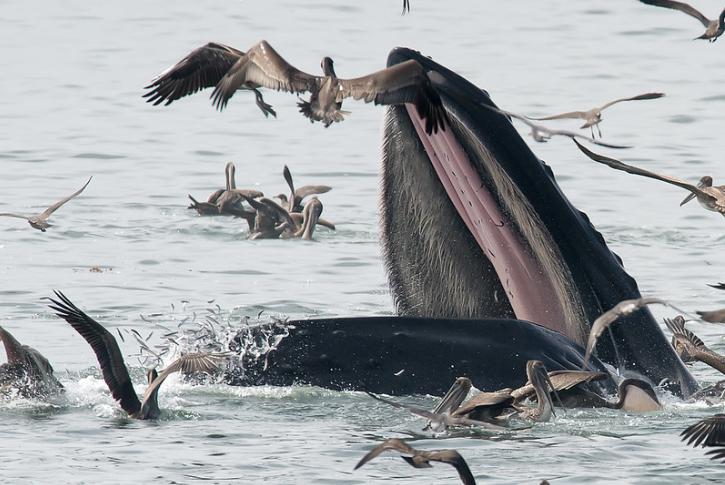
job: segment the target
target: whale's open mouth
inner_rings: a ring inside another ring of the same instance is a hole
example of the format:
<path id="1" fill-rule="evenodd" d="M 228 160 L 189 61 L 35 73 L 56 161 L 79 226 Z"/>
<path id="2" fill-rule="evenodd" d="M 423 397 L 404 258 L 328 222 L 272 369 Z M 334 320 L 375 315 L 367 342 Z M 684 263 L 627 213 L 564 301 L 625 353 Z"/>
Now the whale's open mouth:
<path id="1" fill-rule="evenodd" d="M 388 107 L 383 139 L 382 240 L 392 292 L 399 314 L 410 316 L 474 318 L 511 318 L 530 321 L 561 333 L 583 345 L 593 320 L 622 300 L 640 297 L 636 282 L 624 271 L 620 259 L 608 249 L 602 236 L 593 228 L 586 215 L 575 209 L 561 192 L 549 167 L 534 155 L 503 113 L 487 108 L 494 105 L 486 93 L 453 72 L 409 49 L 394 49 L 389 56 L 388 65 L 415 59 L 424 66 L 440 95 L 450 120 L 443 130 L 426 135 L 424 121 L 408 105 Z M 663 378 L 678 380 L 685 395 L 698 386 L 676 356 L 650 312 L 645 310 L 626 317 L 598 345 L 599 358 L 619 369 L 643 375 L 658 383 Z"/>

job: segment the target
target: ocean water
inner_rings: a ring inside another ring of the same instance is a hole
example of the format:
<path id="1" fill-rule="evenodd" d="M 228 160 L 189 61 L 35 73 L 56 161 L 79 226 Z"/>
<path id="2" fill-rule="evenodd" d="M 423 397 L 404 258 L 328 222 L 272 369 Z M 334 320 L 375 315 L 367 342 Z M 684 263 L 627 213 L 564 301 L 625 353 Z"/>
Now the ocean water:
<path id="1" fill-rule="evenodd" d="M 144 103 L 142 88 L 167 67 L 206 42 L 217 41 L 245 50 L 264 38 L 298 69 L 317 73 L 322 56 L 332 56 L 339 77 L 356 77 L 384 68 L 388 51 L 397 45 L 417 49 L 484 88 L 501 108 L 535 117 L 588 108 L 652 90 L 667 93 L 662 99 L 617 104 L 606 110 L 600 127 L 606 141 L 635 146 L 628 150 L 592 149 L 658 172 L 695 182 L 706 173 L 722 184 L 725 113 L 723 45 L 690 40 L 703 32 L 699 22 L 680 13 L 623 0 L 612 2 L 412 2 L 410 14 L 400 17 L 401 2 L 279 1 L 148 2 L 62 1 L 39 4 L 11 0 L 0 2 L 0 94 L 0 212 L 38 213 L 94 176 L 86 191 L 54 214 L 48 232 L 35 231 L 20 219 L 0 218 L 0 325 L 48 357 L 67 390 L 65 399 L 40 402 L 16 398 L 0 402 L 0 450 L 4 483 L 421 483 L 458 483 L 454 469 L 438 463 L 430 470 L 414 470 L 391 453 L 353 471 L 362 455 L 385 437 L 411 438 L 420 449 L 456 448 L 465 457 L 479 483 L 534 484 L 547 477 L 552 484 L 609 483 L 713 483 L 723 478 L 723 466 L 679 442 L 679 432 L 691 423 L 722 410 L 722 405 L 683 404 L 666 397 L 664 411 L 640 414 L 603 410 L 570 410 L 553 421 L 522 432 L 497 433 L 463 430 L 436 437 L 421 430 L 423 420 L 371 401 L 365 394 L 304 387 L 233 388 L 222 384 L 193 385 L 173 376 L 161 388 L 162 419 L 156 422 L 129 421 L 109 395 L 90 347 L 63 321 L 55 318 L 44 299 L 56 288 L 114 332 L 135 329 L 153 346 L 164 343 L 158 323 L 170 326 L 195 315 L 200 320 L 212 309 L 220 320 L 236 325 L 246 316 L 279 317 L 385 315 L 394 313 L 378 245 L 379 144 L 383 108 L 350 101 L 348 120 L 327 129 L 302 119 L 290 94 L 265 92 L 265 99 L 277 109 L 278 119 L 264 119 L 249 93 L 238 92 L 223 113 L 216 112 L 204 92 L 163 107 Z M 592 221 L 647 296 L 660 296 L 691 312 L 725 307 L 725 293 L 706 286 L 725 279 L 725 228 L 722 217 L 693 204 L 677 206 L 687 193 L 677 187 L 616 171 L 588 160 L 565 138 L 538 144 L 528 138 L 533 150 L 552 167 L 564 192 Z M 325 184 L 334 188 L 322 197 L 325 218 L 337 224 L 337 231 L 319 230 L 312 241 L 249 241 L 245 222 L 222 217 L 201 217 L 188 209 L 187 193 L 201 200 L 223 184 L 223 169 L 228 160 L 236 163 L 238 186 L 263 190 L 268 196 L 287 191 L 281 172 L 287 163 L 298 185 Z M 121 345 L 139 391 L 145 389 L 138 342 L 128 337 Z M 725 351 L 721 327 L 695 322 L 687 325 L 714 350 Z M 712 0 L 701 0 L 696 6 L 713 18 L 723 6 Z M 717 373 L 695 365 L 692 372 L 706 384 L 719 379 Z M 409 396 L 404 402 L 432 408 L 434 396 Z M 580 120 L 561 120 L 546 125 L 576 130 Z M 653 308 L 656 316 L 674 316 L 669 309 Z"/>

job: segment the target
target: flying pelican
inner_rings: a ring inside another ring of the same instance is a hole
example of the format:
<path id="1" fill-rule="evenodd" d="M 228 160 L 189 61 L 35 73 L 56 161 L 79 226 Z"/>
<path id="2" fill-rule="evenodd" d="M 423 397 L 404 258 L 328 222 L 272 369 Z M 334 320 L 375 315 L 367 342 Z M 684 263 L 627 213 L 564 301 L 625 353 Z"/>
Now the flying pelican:
<path id="1" fill-rule="evenodd" d="M 0 365 L 0 391 L 4 392 L 10 390 L 16 391 L 23 397 L 38 397 L 65 391 L 63 385 L 55 378 L 53 369 L 49 361 L 39 352 L 33 348 L 22 344 L 14 338 L 12 334 L 0 326 L 0 338 L 3 342 L 7 359 L 7 363 Z"/>
<path id="2" fill-rule="evenodd" d="M 46 232 L 47 228 L 52 226 L 47 220 L 58 208 L 81 193 L 91 181 L 92 177 L 90 177 L 84 186 L 69 196 L 57 202 L 46 209 L 45 211 L 38 215 L 27 216 L 13 213 L 0 213 L 0 216 L 6 216 L 19 218 L 27 220 L 30 226 L 43 232 Z"/>
<path id="3" fill-rule="evenodd" d="M 145 88 L 150 90 L 143 96 L 156 105 L 164 101 L 168 104 L 180 98 L 208 87 L 215 87 L 211 97 L 214 106 L 221 111 L 237 90 L 253 90 L 257 98 L 257 105 L 266 114 L 275 112 L 263 100 L 258 88 L 262 87 L 293 93 L 311 93 L 309 115 L 312 120 L 327 123 L 343 119 L 337 103 L 348 97 L 384 105 L 409 103 L 415 105 L 420 116 L 426 120 L 426 132 L 431 133 L 443 128 L 447 115 L 440 98 L 421 64 L 413 60 L 398 64 L 370 75 L 354 79 L 342 79 L 331 76 L 314 76 L 298 70 L 288 63 L 265 41 L 261 41 L 245 53 L 231 47 L 216 43 L 209 43 L 193 51 L 178 63 L 161 73 Z"/>
<path id="4" fill-rule="evenodd" d="M 582 370 L 585 370 L 590 356 L 596 345 L 598 337 L 614 322 L 621 317 L 628 315 L 636 311 L 649 304 L 662 304 L 668 306 L 672 306 L 667 302 L 658 298 L 649 297 L 651 298 L 642 298 L 622 301 L 596 319 L 592 324 L 589 336 Z"/>
<path id="5" fill-rule="evenodd" d="M 716 414 L 713 416 L 702 420 L 690 426 L 683 431 L 680 436 L 682 441 L 687 440 L 687 445 L 707 447 L 718 447 L 715 449 L 707 452 L 706 455 L 712 455 L 710 459 L 725 459 L 725 414 Z"/>
<path id="6" fill-rule="evenodd" d="M 585 111 L 576 111 L 564 113 L 547 117 L 537 118 L 529 118 L 538 121 L 561 119 L 569 118 L 586 120 L 580 128 L 582 129 L 590 127 L 592 134 L 592 138 L 594 138 L 593 128 L 596 124 L 599 133 L 600 139 L 602 135 L 598 124 L 602 121 L 601 112 L 605 109 L 615 104 L 626 101 L 644 100 L 655 99 L 663 97 L 665 93 L 647 93 L 627 98 L 623 98 L 612 101 L 602 106 Z"/>
<path id="7" fill-rule="evenodd" d="M 466 462 L 460 454 L 454 450 L 422 451 L 414 449 L 402 440 L 394 438 L 385 441 L 368 452 L 356 465 L 354 469 L 356 470 L 380 454 L 385 451 L 397 451 L 409 456 L 401 456 L 407 463 L 416 468 L 431 468 L 430 461 L 436 461 L 449 464 L 456 468 L 462 482 L 466 485 L 475 485 L 475 480 Z"/>
<path id="8" fill-rule="evenodd" d="M 226 359 L 225 355 L 204 353 L 186 354 L 172 363 L 159 374 L 153 368 L 148 371 L 148 379 L 149 385 L 141 402 L 138 398 L 115 337 L 101 325 L 78 308 L 61 291 L 54 291 L 59 300 L 48 298 L 53 304 L 48 306 L 70 324 L 91 346 L 98 360 L 105 381 L 115 400 L 119 401 L 121 407 L 132 419 L 159 419 L 161 414 L 158 404 L 158 389 L 169 375 L 175 372 L 202 372 L 212 375 L 221 371 L 218 363 Z"/>
<path id="9" fill-rule="evenodd" d="M 706 17 L 695 8 L 686 3 L 672 0 L 639 0 L 643 3 L 650 5 L 672 9 L 681 11 L 699 20 L 707 30 L 700 36 L 692 40 L 701 39 L 706 39 L 714 43 L 720 35 L 725 31 L 725 8 L 720 14 L 717 20 L 712 20 Z"/>
<path id="10" fill-rule="evenodd" d="M 326 128 L 334 122 L 344 121 L 344 117 L 351 112 L 342 110 L 342 101 L 328 99 L 324 99 L 324 96 L 331 96 L 335 93 L 327 92 L 322 95 L 323 99 L 319 101 L 317 95 L 313 94 L 308 102 L 300 99 L 298 103 L 299 112 L 310 119 L 310 123 L 321 120 Z M 329 57 L 322 57 L 321 65 L 324 75 L 333 79 L 337 78 L 334 68 L 334 61 Z M 323 105 L 328 105 L 328 104 L 335 107 L 327 110 L 319 108 Z"/>
<path id="11" fill-rule="evenodd" d="M 535 141 L 540 143 L 547 142 L 553 136 L 559 135 L 571 138 L 579 138 L 606 147 L 619 149 L 626 148 L 631 148 L 631 146 L 625 145 L 619 145 L 608 143 L 567 130 L 556 130 L 550 129 L 542 125 L 534 123 L 525 116 L 483 104 L 479 105 L 495 111 L 497 111 L 512 118 L 520 120 L 531 128 L 530 134 Z"/>
<path id="12" fill-rule="evenodd" d="M 708 210 L 721 213 L 725 217 L 725 186 L 712 186 L 712 178 L 708 176 L 703 177 L 697 186 L 674 177 L 661 175 L 636 167 L 626 164 L 618 160 L 594 153 L 574 140 L 581 151 L 594 161 L 607 165 L 618 170 L 659 180 L 686 189 L 692 193 L 692 197 L 688 197 L 679 204 L 683 205 L 694 197 L 696 197 L 701 206 Z"/>

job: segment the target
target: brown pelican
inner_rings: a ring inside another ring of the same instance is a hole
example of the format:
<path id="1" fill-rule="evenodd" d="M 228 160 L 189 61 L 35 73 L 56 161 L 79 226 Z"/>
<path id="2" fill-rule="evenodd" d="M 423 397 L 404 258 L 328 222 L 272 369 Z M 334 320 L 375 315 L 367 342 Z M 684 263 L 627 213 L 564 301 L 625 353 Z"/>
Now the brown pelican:
<path id="1" fill-rule="evenodd" d="M 574 140 L 581 151 L 594 161 L 607 165 L 615 169 L 638 175 L 655 179 L 683 188 L 691 192 L 692 195 L 683 200 L 680 205 L 688 202 L 691 198 L 696 197 L 699 203 L 706 209 L 712 211 L 719 212 L 725 217 L 725 186 L 712 186 L 712 178 L 708 176 L 702 178 L 699 184 L 696 186 L 674 177 L 660 175 L 634 166 L 628 165 L 618 160 L 594 153 Z"/>
<path id="2" fill-rule="evenodd" d="M 293 234 L 294 237 L 298 237 L 304 240 L 310 240 L 315 229 L 319 221 L 323 208 L 322 204 L 317 197 L 313 197 L 305 204 L 302 216 L 303 214 L 303 220 L 301 225 Z"/>
<path id="3" fill-rule="evenodd" d="M 274 201 L 264 197 L 257 200 L 244 196 L 245 200 L 256 210 L 255 229 L 252 239 L 273 239 L 281 237 L 285 234 L 291 233 L 295 230 L 296 226 L 286 209 L 282 207 Z"/>
<path id="4" fill-rule="evenodd" d="M 524 116 L 508 111 L 488 106 L 486 107 L 492 110 L 497 111 L 512 118 L 520 120 L 531 128 L 530 136 L 537 142 L 547 142 L 553 136 L 559 135 L 571 138 L 579 138 L 603 146 L 611 148 L 630 148 L 632 146 L 611 144 L 570 131 L 566 130 L 556 130 L 550 129 L 542 125 L 534 123 Z"/>
<path id="5" fill-rule="evenodd" d="M 674 319 L 665 319 L 666 325 L 673 335 L 672 344 L 681 359 L 685 362 L 699 361 L 704 363 L 725 374 L 725 357 L 707 348 L 703 341 L 692 332 L 684 327 L 684 318 L 679 316 Z"/>
<path id="6" fill-rule="evenodd" d="M 461 405 L 471 387 L 471 380 L 465 377 L 458 378 L 433 412 L 438 414 L 448 410 L 450 416 L 486 421 L 497 420 L 506 411 L 515 410 L 515 414 L 506 415 L 505 419 L 512 418 L 534 421 L 548 421 L 554 413 L 548 385 L 556 393 L 558 388 L 552 382 L 543 364 L 537 360 L 530 360 L 526 367 L 529 384 L 518 390 L 505 389 L 495 392 L 485 392 L 470 399 L 465 404 Z M 519 403 L 535 392 L 538 402 L 538 407 L 533 409 Z"/>
<path id="7" fill-rule="evenodd" d="M 344 121 L 344 117 L 351 112 L 342 110 L 342 101 L 333 100 L 329 98 L 335 93 L 331 92 L 325 92 L 323 89 L 322 99 L 318 99 L 317 95 L 313 94 L 308 102 L 300 99 L 298 103 L 299 111 L 313 123 L 321 117 L 325 127 L 329 127 L 334 122 Z M 324 75 L 333 79 L 337 78 L 334 68 L 334 61 L 329 57 L 322 57 L 321 65 Z M 319 114 L 320 106 L 327 106 L 331 106 L 327 110 L 323 110 L 322 114 Z"/>
<path id="8" fill-rule="evenodd" d="M 466 485 L 475 485 L 475 480 L 466 462 L 460 454 L 454 450 L 422 451 L 414 449 L 402 440 L 394 438 L 385 441 L 368 452 L 356 465 L 354 469 L 356 470 L 380 454 L 385 451 L 397 451 L 409 456 L 401 456 L 407 463 L 416 468 L 431 468 L 430 461 L 435 461 L 449 464 L 456 468 L 462 482 Z"/>
<path id="9" fill-rule="evenodd" d="M 594 138 L 593 127 L 596 125 L 601 138 L 601 132 L 598 124 L 602 121 L 601 112 L 605 109 L 615 104 L 626 101 L 643 100 L 656 99 L 664 96 L 664 93 L 647 93 L 627 98 L 617 99 L 602 106 L 585 111 L 576 111 L 564 113 L 547 117 L 537 118 L 529 118 L 538 121 L 561 119 L 567 118 L 582 119 L 586 121 L 580 128 L 582 129 L 590 127 L 592 134 L 592 138 Z"/>
<path id="10" fill-rule="evenodd" d="M 294 182 L 289 169 L 286 164 L 283 169 L 283 175 L 287 183 L 290 190 L 290 196 L 289 200 L 284 194 L 280 194 L 274 197 L 279 198 L 283 206 L 285 206 L 289 213 L 298 212 L 302 212 L 302 200 L 309 195 L 328 193 L 333 188 L 325 185 L 308 185 L 295 189 Z"/>
<path id="11" fill-rule="evenodd" d="M 686 3 L 672 0 L 639 0 L 643 3 L 650 5 L 672 9 L 681 11 L 699 20 L 707 30 L 700 36 L 692 40 L 701 39 L 706 39 L 712 42 L 716 41 L 719 36 L 725 31 L 725 8 L 720 14 L 717 20 L 712 20 L 707 18 L 703 14 L 693 7 Z"/>
<path id="12" fill-rule="evenodd" d="M 121 407 L 132 419 L 159 419 L 161 412 L 158 405 L 158 389 L 169 375 L 175 372 L 202 372 L 212 375 L 221 371 L 219 363 L 227 357 L 220 354 L 211 354 L 201 353 L 184 355 L 172 363 L 159 374 L 152 368 L 148 373 L 149 385 L 141 402 L 138 398 L 115 337 L 101 325 L 78 308 L 62 292 L 54 291 L 59 300 L 49 298 L 53 305 L 49 305 L 59 316 L 67 321 L 91 346 L 97 358 L 105 380 L 113 397 L 119 402 Z"/>
<path id="13" fill-rule="evenodd" d="M 704 320 L 711 323 L 725 323 L 725 309 L 719 309 L 721 310 L 709 311 L 697 311 L 696 313 Z"/>
<path id="14" fill-rule="evenodd" d="M 0 338 L 3 342 L 7 359 L 7 363 L 0 365 L 0 392 L 13 391 L 24 397 L 41 397 L 64 391 L 62 384 L 55 378 L 51 364 L 41 353 L 29 346 L 20 344 L 9 331 L 0 326 Z"/>
<path id="15" fill-rule="evenodd" d="M 710 459 L 725 459 L 725 414 L 716 414 L 713 416 L 702 420 L 690 426 L 681 433 L 681 441 L 688 440 L 687 445 L 707 447 L 718 447 L 715 449 L 707 452 L 706 455 L 712 455 Z"/>
<path id="16" fill-rule="evenodd" d="M 384 105 L 409 103 L 414 105 L 420 116 L 426 120 L 426 131 L 437 132 L 447 116 L 437 92 L 432 86 L 424 68 L 415 61 L 401 63 L 370 75 L 354 79 L 342 79 L 331 76 L 314 76 L 298 70 L 288 63 L 265 41 L 261 41 L 245 53 L 222 44 L 210 43 L 193 51 L 178 63 L 162 73 L 145 88 L 151 90 L 143 96 L 156 105 L 164 101 L 168 104 L 175 100 L 205 88 L 214 86 L 212 100 L 217 109 L 222 110 L 238 89 L 250 89 L 255 91 L 258 105 L 263 112 L 275 114 L 269 105 L 265 104 L 257 88 L 262 87 L 293 93 L 311 93 L 309 118 L 326 124 L 343 119 L 337 103 L 348 97 Z"/>
<path id="17" fill-rule="evenodd" d="M 597 340 L 605 330 L 615 321 L 621 317 L 632 313 L 649 304 L 662 304 L 668 306 L 672 306 L 665 301 L 658 298 L 651 298 L 642 298 L 622 301 L 603 314 L 593 322 L 587 343 L 585 356 L 582 370 L 585 370 L 590 356 L 596 345 Z"/>
<path id="18" fill-rule="evenodd" d="M 13 213 L 0 213 L 0 216 L 7 216 L 19 218 L 27 220 L 30 226 L 45 233 L 47 228 L 53 226 L 46 221 L 58 208 L 81 193 L 91 181 L 92 177 L 90 177 L 84 186 L 69 196 L 57 202 L 46 209 L 45 211 L 38 215 L 27 216 Z"/>
<path id="19" fill-rule="evenodd" d="M 366 391 L 368 395 L 377 400 L 397 408 L 406 409 L 413 414 L 424 417 L 430 421 L 426 427 L 430 427 L 433 431 L 437 433 L 445 431 L 450 426 L 456 426 L 469 427 L 474 426 L 492 430 L 508 430 L 512 429 L 484 421 L 462 417 L 453 416 L 446 414 L 432 412 L 416 407 L 400 403 L 383 398 L 373 393 Z"/>

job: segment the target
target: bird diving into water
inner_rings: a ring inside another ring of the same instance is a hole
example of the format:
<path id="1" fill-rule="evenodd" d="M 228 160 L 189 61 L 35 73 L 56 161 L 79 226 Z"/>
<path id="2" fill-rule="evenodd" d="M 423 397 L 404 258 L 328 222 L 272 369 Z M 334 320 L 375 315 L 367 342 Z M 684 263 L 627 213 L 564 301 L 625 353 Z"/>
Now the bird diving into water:
<path id="1" fill-rule="evenodd" d="M 725 186 L 712 186 L 712 177 L 708 176 L 703 176 L 697 185 L 693 185 L 678 178 L 662 175 L 624 163 L 616 159 L 597 154 L 581 145 L 578 141 L 574 140 L 579 149 L 591 159 L 595 161 L 609 166 L 616 169 L 633 174 L 655 179 L 680 187 L 691 192 L 680 204 L 681 206 L 696 197 L 702 207 L 710 211 L 718 212 L 725 217 Z"/>
<path id="2" fill-rule="evenodd" d="M 412 59 L 363 77 L 352 79 L 337 78 L 332 71 L 323 76 L 315 76 L 298 70 L 281 57 L 264 39 L 246 52 L 225 45 L 211 42 L 193 51 L 183 59 L 157 76 L 145 89 L 150 90 L 142 96 L 155 105 L 162 103 L 168 104 L 180 98 L 208 87 L 214 87 L 211 97 L 214 106 L 222 111 L 237 90 L 251 90 L 255 92 L 258 106 L 265 115 L 276 114 L 270 105 L 265 103 L 259 88 L 263 87 L 295 94 L 310 93 L 311 96 L 303 113 L 313 121 L 320 121 L 327 125 L 344 118 L 339 104 L 347 97 L 383 105 L 412 103 L 421 117 L 426 120 L 426 133 L 436 133 L 443 128 L 447 116 L 439 95 L 421 64 Z"/>
<path id="3" fill-rule="evenodd" d="M 87 186 L 93 177 L 90 177 L 84 186 L 69 196 L 57 202 L 49 207 L 43 212 L 41 214 L 29 216 L 11 213 L 0 213 L 0 216 L 6 216 L 19 218 L 27 220 L 30 226 L 43 232 L 46 232 L 47 228 L 52 227 L 52 225 L 46 221 L 55 211 L 67 202 L 80 194 Z"/>
<path id="4" fill-rule="evenodd" d="M 536 118 L 530 118 L 528 119 L 540 121 L 571 118 L 574 119 L 582 119 L 586 121 L 579 129 L 591 128 L 592 138 L 594 138 L 593 128 L 596 124 L 600 139 L 602 135 L 598 124 L 602 121 L 601 113 L 604 109 L 621 102 L 630 101 L 656 99 L 666 95 L 663 93 L 646 93 L 631 97 L 618 99 L 607 103 L 600 107 L 593 108 L 586 111 L 574 111 L 546 117 Z"/>
<path id="5" fill-rule="evenodd" d="M 48 298 L 53 304 L 48 306 L 60 317 L 66 320 L 91 346 L 98 360 L 104 379 L 112 395 L 119 403 L 123 410 L 127 412 L 130 418 L 143 420 L 160 418 L 161 412 L 158 403 L 158 392 L 161 385 L 170 374 L 177 372 L 201 372 L 213 375 L 221 371 L 219 364 L 227 359 L 226 355 L 220 354 L 197 353 L 184 355 L 172 363 L 159 374 L 153 368 L 148 371 L 148 380 L 149 384 L 142 401 L 138 398 L 116 339 L 109 331 L 77 307 L 62 292 L 54 291 L 58 299 Z"/>
<path id="6" fill-rule="evenodd" d="M 699 11 L 687 3 L 671 0 L 640 0 L 641 2 L 649 5 L 678 10 L 697 19 L 702 23 L 706 30 L 702 35 L 695 38 L 692 40 L 702 39 L 706 39 L 711 42 L 715 42 L 720 35 L 725 31 L 725 9 L 722 10 L 719 16 L 716 20 L 712 20 L 706 17 Z"/>

